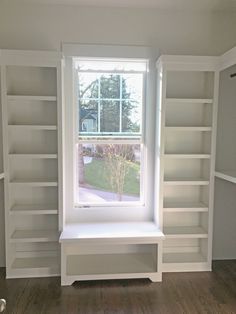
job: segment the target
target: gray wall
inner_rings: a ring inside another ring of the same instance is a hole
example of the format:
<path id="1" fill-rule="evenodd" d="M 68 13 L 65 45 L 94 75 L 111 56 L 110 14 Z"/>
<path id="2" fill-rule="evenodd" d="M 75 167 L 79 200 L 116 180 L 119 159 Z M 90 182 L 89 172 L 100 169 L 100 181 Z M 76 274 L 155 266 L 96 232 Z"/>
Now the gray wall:
<path id="1" fill-rule="evenodd" d="M 236 78 L 230 78 L 230 74 L 235 73 L 236 71 L 236 65 L 221 72 L 220 77 L 219 102 L 218 117 L 217 143 L 216 164 L 216 169 L 219 170 L 236 169 L 236 144 L 235 140 L 236 132 Z M 213 255 L 214 259 L 227 259 L 236 258 L 236 184 L 231 183 L 220 179 L 216 179 L 215 188 L 214 224 L 214 228 Z"/>

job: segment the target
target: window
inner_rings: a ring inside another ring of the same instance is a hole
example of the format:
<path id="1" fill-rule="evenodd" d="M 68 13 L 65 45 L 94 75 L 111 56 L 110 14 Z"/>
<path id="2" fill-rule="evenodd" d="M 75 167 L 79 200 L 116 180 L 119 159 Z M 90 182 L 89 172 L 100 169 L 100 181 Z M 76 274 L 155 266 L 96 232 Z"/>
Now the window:
<path id="1" fill-rule="evenodd" d="M 144 204 L 144 174 L 145 160 L 143 128 L 145 84 L 147 61 L 98 59 L 74 59 L 76 103 L 76 121 L 75 166 L 76 170 L 75 187 L 75 202 L 76 206 L 100 205 Z"/>

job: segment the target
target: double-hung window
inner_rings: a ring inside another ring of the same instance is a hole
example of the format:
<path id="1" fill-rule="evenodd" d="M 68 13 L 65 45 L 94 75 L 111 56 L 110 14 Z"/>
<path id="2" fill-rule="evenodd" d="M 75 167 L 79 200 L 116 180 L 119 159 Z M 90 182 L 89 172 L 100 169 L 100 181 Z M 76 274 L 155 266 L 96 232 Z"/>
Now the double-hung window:
<path id="1" fill-rule="evenodd" d="M 75 111 L 76 119 L 74 151 L 75 160 L 74 207 L 104 206 L 145 205 L 145 154 L 144 127 L 146 74 L 148 65 L 146 60 L 103 59 L 81 58 L 73 58 L 74 75 Z"/>

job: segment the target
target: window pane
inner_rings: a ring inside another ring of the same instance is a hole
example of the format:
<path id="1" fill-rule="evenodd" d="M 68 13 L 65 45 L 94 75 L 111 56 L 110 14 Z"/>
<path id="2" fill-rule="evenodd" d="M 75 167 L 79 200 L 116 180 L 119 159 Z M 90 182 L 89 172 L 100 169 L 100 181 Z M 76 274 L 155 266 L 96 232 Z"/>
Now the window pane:
<path id="1" fill-rule="evenodd" d="M 82 98 L 98 98 L 99 84 L 99 78 L 98 74 L 94 73 L 79 73 L 79 97 Z"/>
<path id="2" fill-rule="evenodd" d="M 122 102 L 122 132 L 140 133 L 141 129 L 141 114 L 142 116 L 141 110 L 142 106 L 141 105 L 138 101 L 134 101 L 128 100 Z"/>
<path id="3" fill-rule="evenodd" d="M 100 78 L 100 91 L 101 95 L 100 97 L 104 99 L 120 99 L 120 75 L 114 74 L 102 74 Z"/>
<path id="4" fill-rule="evenodd" d="M 93 132 L 97 132 L 98 130 L 98 104 L 96 101 L 92 101 L 80 100 L 79 103 L 79 128 L 80 132 L 89 132 L 87 133 Z"/>
<path id="5" fill-rule="evenodd" d="M 143 75 L 141 74 L 122 74 L 122 99 L 133 99 L 140 102 L 142 101 L 143 87 Z"/>
<path id="6" fill-rule="evenodd" d="M 78 170 L 78 182 L 77 197 L 79 202 L 95 203 L 118 202 L 126 201 L 127 202 L 140 201 L 140 145 L 118 144 L 80 144 L 77 146 L 78 154 L 78 160 L 77 164 Z"/>
<path id="7" fill-rule="evenodd" d="M 119 132 L 120 128 L 120 105 L 119 101 L 101 101 L 101 114 L 100 131 L 103 132 Z"/>

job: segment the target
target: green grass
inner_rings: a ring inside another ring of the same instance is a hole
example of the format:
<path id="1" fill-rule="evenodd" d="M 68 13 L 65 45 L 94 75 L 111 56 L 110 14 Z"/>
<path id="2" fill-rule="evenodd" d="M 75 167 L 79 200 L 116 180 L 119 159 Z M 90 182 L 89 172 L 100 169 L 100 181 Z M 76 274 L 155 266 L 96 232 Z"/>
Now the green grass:
<path id="1" fill-rule="evenodd" d="M 85 182 L 92 187 L 96 189 L 113 192 L 109 182 L 109 177 L 110 173 L 105 161 L 101 159 L 94 159 L 91 163 L 85 165 Z M 137 164 L 132 162 L 128 162 L 128 172 L 125 179 L 124 190 L 124 194 L 133 195 L 139 195 L 139 191 L 140 187 L 138 177 L 139 179 L 139 172 L 140 166 Z"/>

